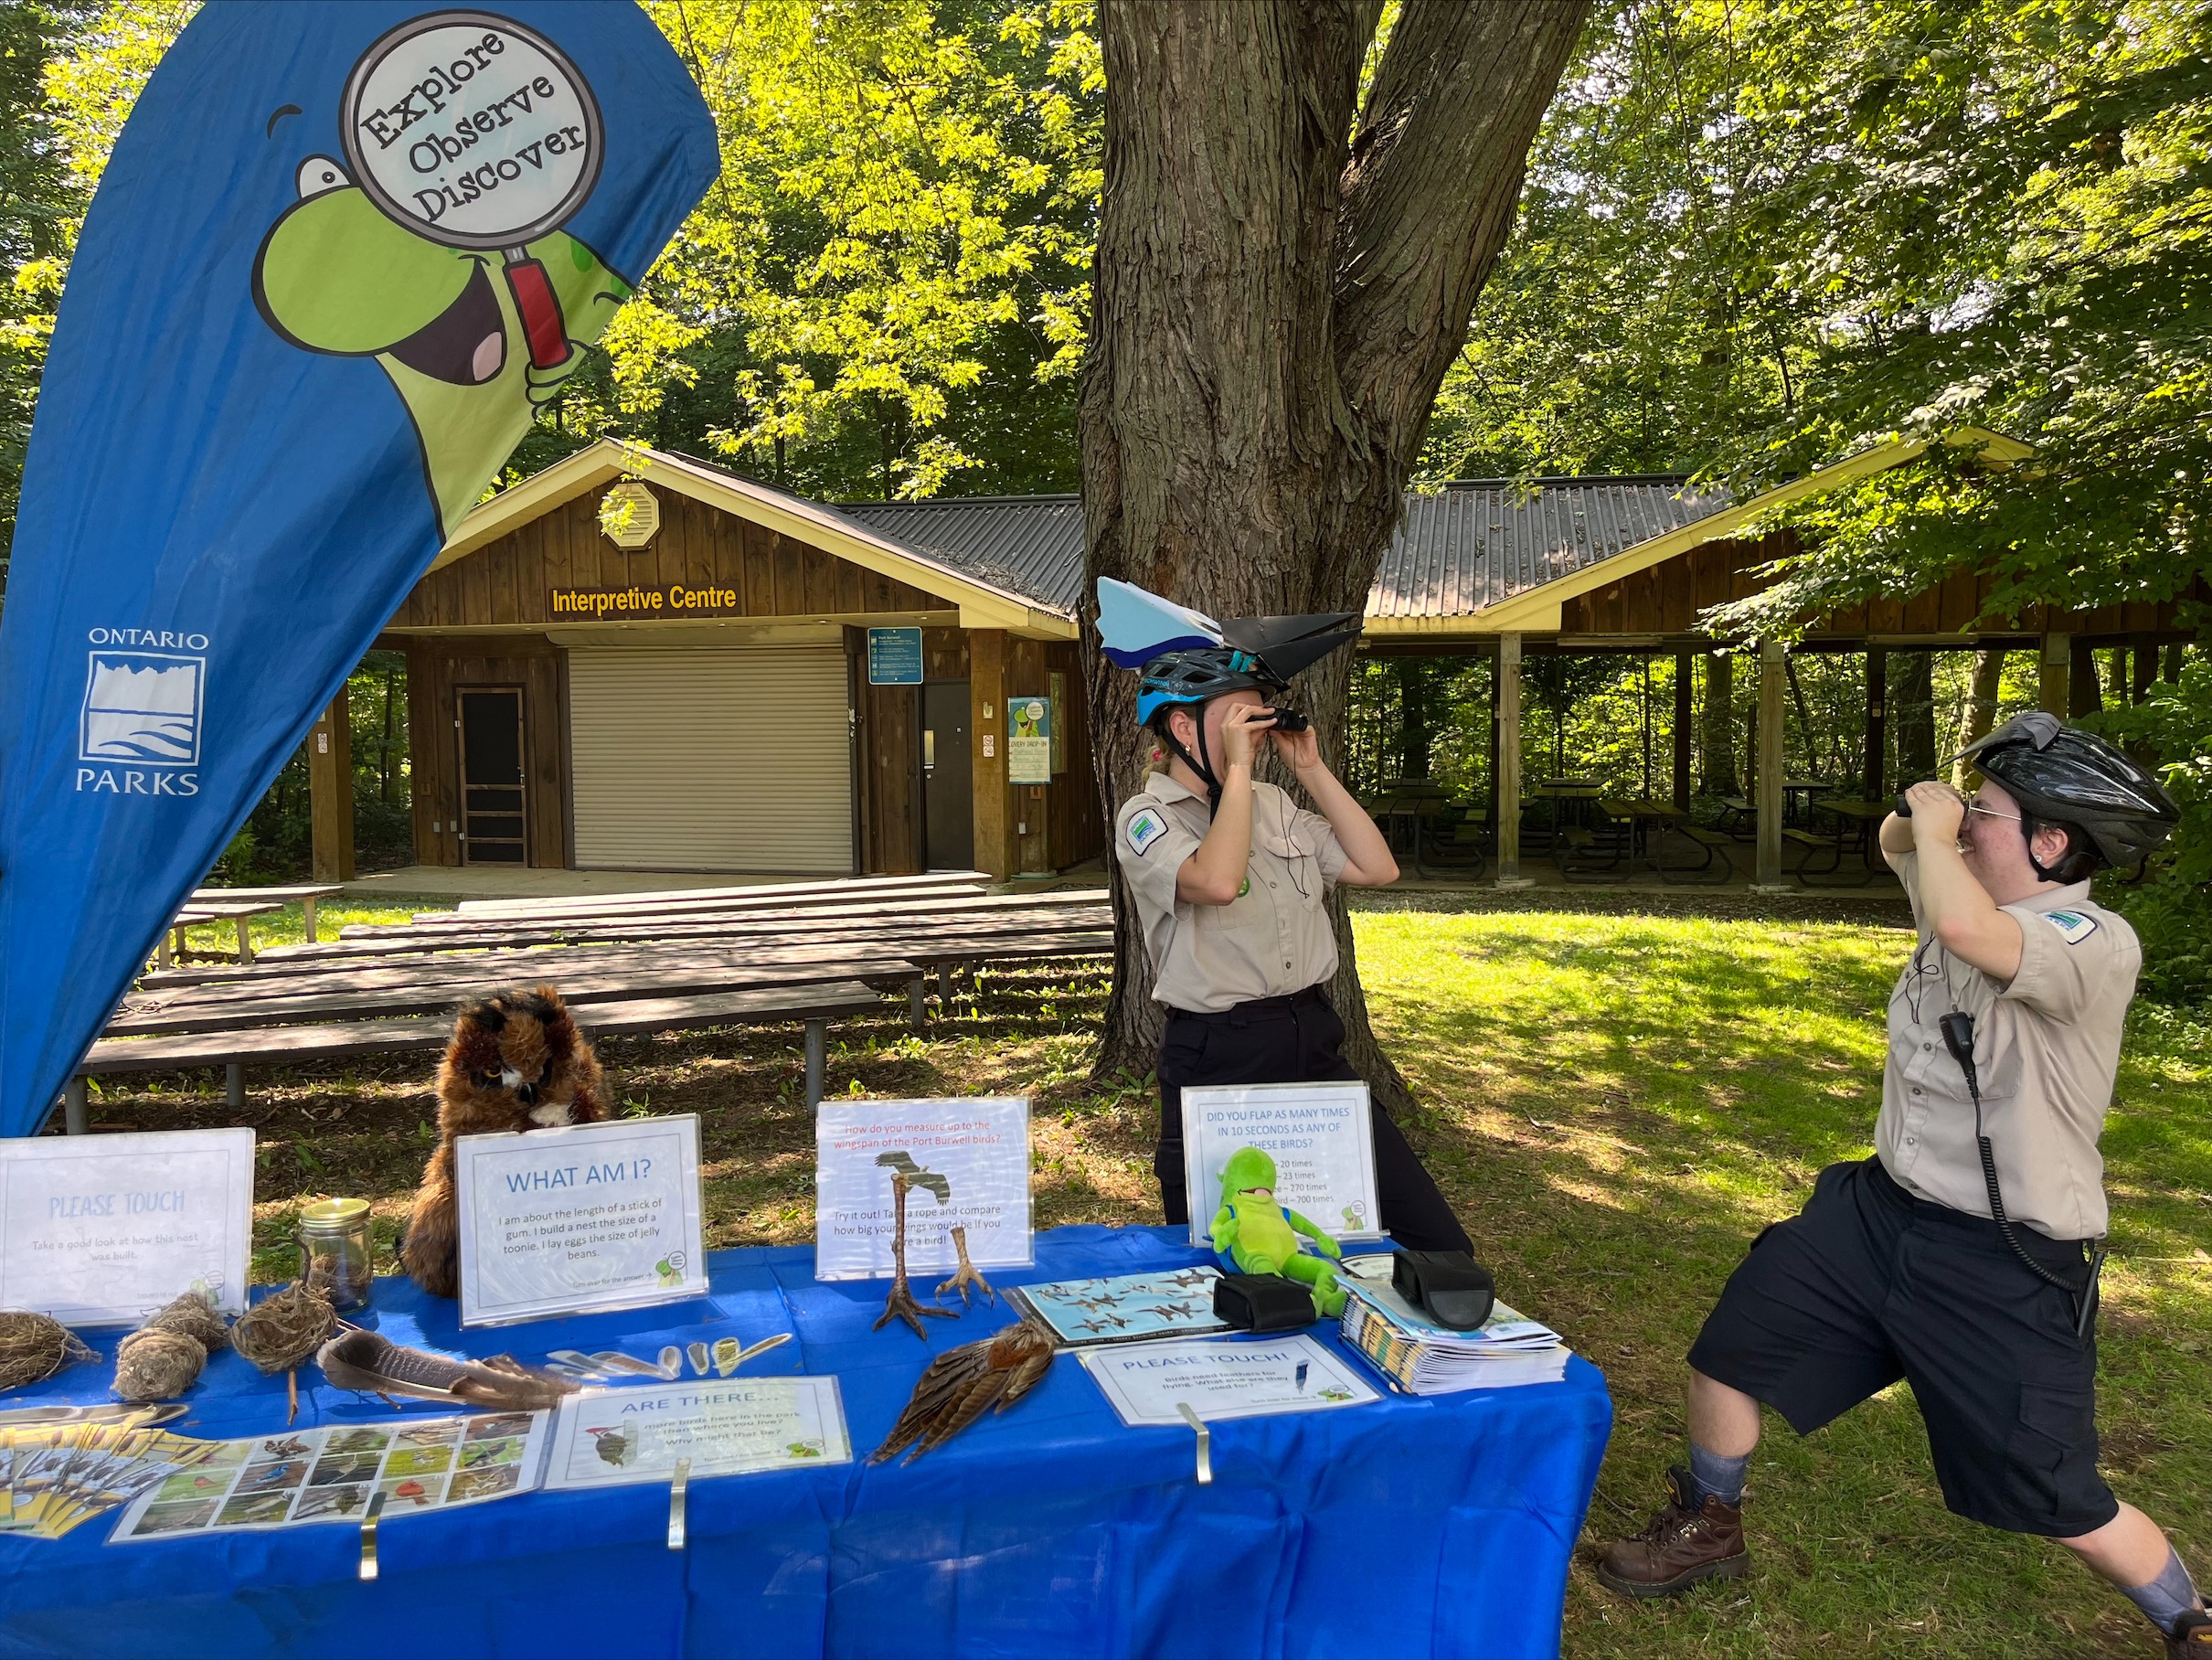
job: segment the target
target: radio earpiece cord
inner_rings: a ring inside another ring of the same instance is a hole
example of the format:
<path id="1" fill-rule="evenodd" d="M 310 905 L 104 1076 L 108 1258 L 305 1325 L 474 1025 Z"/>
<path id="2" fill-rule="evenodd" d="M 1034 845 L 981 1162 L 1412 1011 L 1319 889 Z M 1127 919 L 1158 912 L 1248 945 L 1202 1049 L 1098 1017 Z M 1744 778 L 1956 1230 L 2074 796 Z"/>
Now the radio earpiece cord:
<path id="1" fill-rule="evenodd" d="M 1975 1135 L 1993 1219 L 2001 1236 L 2016 1258 L 2043 1281 L 2068 1292 L 2075 1302 L 2077 1338 L 2086 1337 L 2097 1310 L 2101 1271 L 2107 1254 L 2101 1240 L 2093 1243 L 2087 1283 L 2079 1290 L 2030 1256 L 2018 1240 L 2004 1207 L 1992 1144 L 1983 1131 L 1983 1110 L 1973 1054 L 1974 1029 L 1972 1016 L 1961 1011 L 1941 1016 L 1939 1024 L 1946 1047 L 1963 1074 L 1975 1112 Z"/>

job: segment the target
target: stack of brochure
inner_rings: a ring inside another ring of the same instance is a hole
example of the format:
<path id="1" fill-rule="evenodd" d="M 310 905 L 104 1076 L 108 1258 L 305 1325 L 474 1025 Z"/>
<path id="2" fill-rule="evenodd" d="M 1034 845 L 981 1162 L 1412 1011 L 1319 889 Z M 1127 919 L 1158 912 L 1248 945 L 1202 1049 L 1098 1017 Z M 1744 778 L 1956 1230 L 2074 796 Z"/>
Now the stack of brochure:
<path id="1" fill-rule="evenodd" d="M 1349 1294 L 1341 1320 L 1344 1340 L 1403 1392 L 1422 1395 L 1558 1381 L 1563 1377 L 1569 1352 L 1557 1333 L 1500 1303 L 1479 1331 L 1457 1331 L 1436 1323 L 1407 1303 L 1386 1279 L 1369 1279 L 1347 1272 L 1338 1282 Z"/>

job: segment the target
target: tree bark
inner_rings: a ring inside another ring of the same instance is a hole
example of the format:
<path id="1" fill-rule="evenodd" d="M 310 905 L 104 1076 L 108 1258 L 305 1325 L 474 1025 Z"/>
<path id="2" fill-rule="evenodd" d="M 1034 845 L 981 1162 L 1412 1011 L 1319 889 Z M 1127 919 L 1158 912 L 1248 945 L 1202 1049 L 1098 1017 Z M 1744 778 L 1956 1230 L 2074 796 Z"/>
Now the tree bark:
<path id="1" fill-rule="evenodd" d="M 1896 723 L 1898 764 L 1901 780 L 1908 783 L 1931 779 L 1936 768 L 1931 652 L 1912 650 L 1892 654 L 1888 704 Z"/>
<path id="2" fill-rule="evenodd" d="M 1103 0 L 1099 17 L 1107 79 L 1101 210 L 1079 428 L 1087 540 L 1084 653 L 1101 803 L 1110 824 L 1147 765 L 1153 740 L 1134 724 L 1135 678 L 1096 653 L 1094 580 L 1113 575 L 1217 616 L 1363 610 L 1439 385 L 1462 341 L 1473 301 L 1510 229 L 1529 145 L 1587 10 L 1581 0 L 1406 0 L 1363 108 L 1357 85 L 1383 0 L 1253 0 L 1234 5 Z M 1108 859 L 1117 920 L 1116 976 L 1098 1067 L 1104 1075 L 1151 1070 L 1161 1021 L 1115 859 Z M 1333 901 L 1344 962 L 1331 991 L 1347 1027 L 1346 1055 L 1385 1101 L 1409 1100 L 1401 1077 L 1373 1042 L 1340 893 Z M 1332 764 L 1343 757 L 1350 663 L 1342 653 L 1303 676 L 1301 695 Z"/>
<path id="3" fill-rule="evenodd" d="M 1961 706 L 1954 755 L 1991 731 L 1998 701 L 2006 653 L 2003 648 L 1977 649 L 1969 687 Z M 1972 766 L 1962 760 L 1954 763 L 1952 783 L 1963 791 Z"/>
<path id="4" fill-rule="evenodd" d="M 1720 652 L 1707 654 L 1701 743 L 1701 768 L 1706 793 L 1715 796 L 1732 796 L 1741 793 L 1737 772 L 1733 738 L 1733 680 L 1731 654 Z"/>

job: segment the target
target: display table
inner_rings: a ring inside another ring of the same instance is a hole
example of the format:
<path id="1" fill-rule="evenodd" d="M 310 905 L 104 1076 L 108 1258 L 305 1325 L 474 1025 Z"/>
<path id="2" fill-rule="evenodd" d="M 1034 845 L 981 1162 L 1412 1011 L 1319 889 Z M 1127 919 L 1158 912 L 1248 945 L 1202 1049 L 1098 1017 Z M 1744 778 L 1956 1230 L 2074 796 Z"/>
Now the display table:
<path id="1" fill-rule="evenodd" d="M 381 1521 L 378 1581 L 358 1581 L 359 1527 L 346 1522 L 107 1546 L 112 1521 L 97 1517 L 58 1542 L 0 1538 L 0 1655 L 1545 1655 L 1556 1654 L 1565 1578 L 1611 1426 L 1611 1405 L 1600 1372 L 1577 1357 L 1563 1382 L 1215 1424 L 1212 1485 L 1195 1483 L 1195 1438 L 1186 1429 L 1125 1429 L 1075 1359 L 1063 1356 L 1033 1394 L 909 1465 L 848 1465 L 692 1482 L 687 1550 L 668 1550 L 665 1485 L 526 1496 Z M 652 1356 L 665 1344 L 792 1329 L 799 1336 L 741 1372 L 836 1374 L 858 1459 L 881 1442 L 930 1354 L 990 1334 L 1011 1316 L 989 1305 L 931 1326 L 928 1346 L 897 1323 L 875 1333 L 884 1282 L 814 1283 L 810 1248 L 717 1252 L 710 1297 L 650 1310 L 461 1334 L 454 1305 L 379 1280 L 371 1323 L 398 1343 L 533 1359 L 562 1346 Z M 1041 1232 L 1035 1269 L 988 1272 L 1000 1284 L 1175 1268 L 1207 1260 L 1173 1229 L 1082 1226 Z M 228 1352 L 214 1360 L 174 1431 L 209 1436 L 273 1433 L 284 1426 L 285 1389 Z M 331 1389 L 312 1367 L 302 1372 L 300 1423 L 389 1421 L 382 1401 Z M 106 1399 L 115 1333 L 91 1335 L 110 1364 L 80 1366 L 0 1404 Z"/>

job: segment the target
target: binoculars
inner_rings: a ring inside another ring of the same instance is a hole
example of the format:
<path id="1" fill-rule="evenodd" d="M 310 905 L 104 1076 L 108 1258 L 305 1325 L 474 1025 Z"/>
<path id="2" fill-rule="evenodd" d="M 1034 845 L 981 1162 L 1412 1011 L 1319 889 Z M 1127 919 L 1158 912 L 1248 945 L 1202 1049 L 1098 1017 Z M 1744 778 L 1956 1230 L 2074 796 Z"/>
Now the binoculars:
<path id="1" fill-rule="evenodd" d="M 1284 732 L 1297 732 L 1308 729 L 1311 724 L 1310 719 L 1304 713 L 1289 708 L 1278 708 L 1271 710 L 1273 719 L 1263 724 L 1269 729 Z M 1262 723 L 1254 722 L 1254 727 L 1260 727 Z"/>

